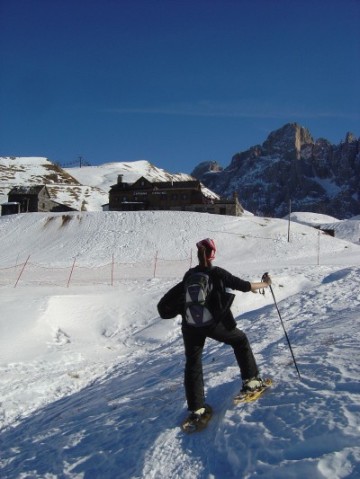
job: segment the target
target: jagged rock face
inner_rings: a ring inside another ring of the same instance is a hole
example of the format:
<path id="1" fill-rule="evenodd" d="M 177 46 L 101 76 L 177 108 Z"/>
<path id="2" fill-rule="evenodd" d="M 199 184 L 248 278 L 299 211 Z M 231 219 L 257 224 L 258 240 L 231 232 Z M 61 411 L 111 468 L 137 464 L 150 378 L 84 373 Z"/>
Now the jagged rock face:
<path id="1" fill-rule="evenodd" d="M 348 218 L 360 214 L 360 141 L 349 132 L 346 136 L 346 140 L 339 145 L 333 145 L 325 139 L 314 140 L 308 130 L 296 124 L 292 123 L 272 132 L 261 146 L 257 145 L 244 152 L 234 155 L 229 166 L 221 171 L 215 172 L 205 168 L 201 170 L 195 169 L 192 175 L 196 177 L 208 187 L 220 195 L 228 197 L 236 191 L 244 208 L 258 215 L 282 217 L 289 212 L 289 200 L 291 200 L 293 211 L 306 211 L 323 213 L 342 219 Z"/>
<path id="2" fill-rule="evenodd" d="M 194 170 L 192 174 L 192 176 L 199 177 L 208 172 L 217 172 L 222 171 L 222 168 L 217 162 L 213 161 L 207 161 L 199 164 Z"/>
<path id="3" fill-rule="evenodd" d="M 272 132 L 262 146 L 263 154 L 268 155 L 275 155 L 280 154 L 288 156 L 290 160 L 294 156 L 296 159 L 300 154 L 303 145 L 314 144 L 314 141 L 308 130 L 294 123 L 286 125 L 280 129 Z"/>

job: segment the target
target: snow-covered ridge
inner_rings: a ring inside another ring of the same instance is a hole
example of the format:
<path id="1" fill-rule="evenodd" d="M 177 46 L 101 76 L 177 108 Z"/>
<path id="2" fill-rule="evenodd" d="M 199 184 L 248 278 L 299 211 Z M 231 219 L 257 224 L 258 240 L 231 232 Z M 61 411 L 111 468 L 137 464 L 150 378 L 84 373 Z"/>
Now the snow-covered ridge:
<path id="1" fill-rule="evenodd" d="M 142 160 L 143 161 L 106 163 L 96 166 L 87 166 L 79 168 L 74 167 L 64 169 L 70 174 L 77 179 L 80 183 L 100 188 L 105 191 L 109 191 L 111 186 L 117 183 L 117 179 L 118 175 L 123 175 L 123 181 L 129 183 L 133 183 L 143 176 L 152 181 L 184 181 L 194 179 L 190 175 L 181 173 L 172 174 L 151 164 L 148 161 Z"/>

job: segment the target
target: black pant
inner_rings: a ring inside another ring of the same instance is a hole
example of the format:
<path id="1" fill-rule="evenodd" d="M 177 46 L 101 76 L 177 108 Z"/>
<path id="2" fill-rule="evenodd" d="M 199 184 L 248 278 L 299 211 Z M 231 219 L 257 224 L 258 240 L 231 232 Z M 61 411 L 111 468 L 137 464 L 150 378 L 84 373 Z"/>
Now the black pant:
<path id="1" fill-rule="evenodd" d="M 207 337 L 232 346 L 237 361 L 240 369 L 242 379 L 245 380 L 256 376 L 259 374 L 255 359 L 249 342 L 245 333 L 237 328 L 230 330 L 226 329 L 221 322 L 217 324 L 209 327 L 199 328 L 183 325 L 182 330 L 186 358 L 184 383 L 188 407 L 189 411 L 194 411 L 204 406 L 205 401 L 204 390 L 202 362 L 202 352 Z"/>

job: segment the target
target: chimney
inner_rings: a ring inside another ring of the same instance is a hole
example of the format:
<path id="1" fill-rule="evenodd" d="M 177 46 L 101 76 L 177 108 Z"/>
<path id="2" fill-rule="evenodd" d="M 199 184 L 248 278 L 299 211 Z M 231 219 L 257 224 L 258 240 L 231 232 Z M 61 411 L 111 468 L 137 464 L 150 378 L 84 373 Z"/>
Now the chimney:
<path id="1" fill-rule="evenodd" d="M 117 183 L 120 184 L 122 183 L 123 176 L 124 175 L 120 174 L 119 173 Z"/>

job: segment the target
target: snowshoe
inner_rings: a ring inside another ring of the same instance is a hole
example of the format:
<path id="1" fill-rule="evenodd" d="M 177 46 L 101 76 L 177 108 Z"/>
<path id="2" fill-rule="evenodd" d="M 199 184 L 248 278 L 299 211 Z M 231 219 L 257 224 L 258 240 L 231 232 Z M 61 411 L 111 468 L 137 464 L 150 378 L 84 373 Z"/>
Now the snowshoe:
<path id="1" fill-rule="evenodd" d="M 199 432 L 205 428 L 212 417 L 213 412 L 211 406 L 206 404 L 204 407 L 206 412 L 200 414 L 193 412 L 182 422 L 181 427 L 184 432 L 189 433 Z"/>
<path id="2" fill-rule="evenodd" d="M 237 404 L 255 401 L 256 400 L 261 397 L 266 390 L 271 386 L 273 382 L 269 377 L 268 379 L 262 380 L 260 385 L 254 389 L 248 389 L 245 384 L 244 386 L 238 395 L 234 397 L 234 403 Z"/>

